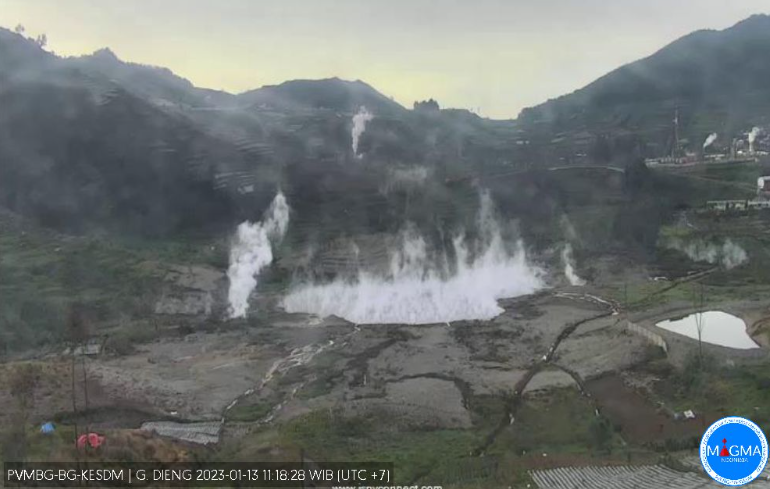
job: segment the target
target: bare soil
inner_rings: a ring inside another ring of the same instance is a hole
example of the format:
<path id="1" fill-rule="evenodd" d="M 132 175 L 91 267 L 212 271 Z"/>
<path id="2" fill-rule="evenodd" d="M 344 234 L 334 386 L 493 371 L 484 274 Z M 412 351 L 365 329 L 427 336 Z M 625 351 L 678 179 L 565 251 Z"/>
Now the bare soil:
<path id="1" fill-rule="evenodd" d="M 640 393 L 634 389 L 626 385 L 620 376 L 612 374 L 589 380 L 586 384 L 586 388 L 596 400 L 602 413 L 616 426 L 620 428 L 620 434 L 628 442 L 640 445 L 651 444 L 661 444 L 670 439 L 681 439 L 701 435 L 713 420 L 703 418 L 699 413 L 694 420 L 674 420 Z"/>

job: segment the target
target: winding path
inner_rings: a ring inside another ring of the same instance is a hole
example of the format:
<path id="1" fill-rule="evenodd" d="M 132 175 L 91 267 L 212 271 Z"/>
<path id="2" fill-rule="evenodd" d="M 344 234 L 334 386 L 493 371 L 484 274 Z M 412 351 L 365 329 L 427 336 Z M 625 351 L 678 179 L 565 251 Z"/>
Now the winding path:
<path id="1" fill-rule="evenodd" d="M 486 438 L 483 444 L 476 448 L 472 453 L 477 456 L 482 456 L 488 448 L 492 445 L 503 430 L 514 423 L 523 398 L 524 391 L 532 378 L 546 366 L 551 365 L 566 372 L 575 379 L 583 395 L 588 395 L 583 388 L 583 381 L 576 373 L 553 363 L 553 358 L 561 343 L 582 325 L 600 319 L 619 314 L 619 307 L 612 302 L 595 296 L 584 294 L 563 294 L 560 296 L 578 300 L 584 300 L 603 305 L 607 308 L 606 312 L 571 323 L 567 324 L 554 341 L 549 349 L 547 354 L 543 356 L 542 360 L 537 362 L 529 368 L 523 377 L 517 382 L 513 395 L 506 399 L 506 408 L 503 416 L 496 427 Z"/>

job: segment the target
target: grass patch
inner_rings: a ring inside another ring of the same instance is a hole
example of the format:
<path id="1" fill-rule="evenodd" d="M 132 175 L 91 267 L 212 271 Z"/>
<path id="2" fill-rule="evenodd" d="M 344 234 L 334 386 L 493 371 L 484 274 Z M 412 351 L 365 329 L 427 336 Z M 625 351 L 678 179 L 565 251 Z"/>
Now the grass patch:
<path id="1" fill-rule="evenodd" d="M 587 455 L 610 452 L 619 445 L 619 440 L 608 422 L 600 417 L 596 417 L 593 405 L 575 389 L 571 388 L 550 390 L 547 395 L 527 397 L 519 409 L 514 424 L 502 432 L 496 441 L 489 449 L 489 453 L 501 455 L 511 453 L 520 455 L 532 453 Z"/>
<path id="2" fill-rule="evenodd" d="M 435 483 L 445 483 L 457 477 L 451 471 L 456 460 L 468 458 L 469 452 L 480 442 L 480 433 L 470 430 L 399 431 L 386 414 L 354 417 L 343 417 L 334 411 L 319 410 L 293 420 L 275 429 L 266 430 L 252 435 L 234 451 L 228 451 L 228 456 L 238 460 L 252 457 L 265 458 L 268 449 L 273 450 L 278 446 L 291 453 L 297 454 L 302 450 L 309 458 L 318 462 L 329 461 L 366 461 L 393 462 L 395 466 L 396 484 L 420 481 Z"/>
<path id="3" fill-rule="evenodd" d="M 62 451 L 71 451 L 75 442 L 73 426 L 57 425 L 55 432 L 48 434 L 40 433 L 38 425 L 29 425 L 26 429 L 26 435 L 23 440 L 19 432 L 7 426 L 0 434 L 0 439 L 2 443 L 2 451 L 0 451 L 0 462 L 16 462 L 20 461 L 35 462 L 48 462 L 55 459 Z"/>
<path id="4" fill-rule="evenodd" d="M 741 416 L 752 420 L 766 431 L 770 430 L 770 363 L 765 362 L 761 364 L 730 367 L 722 367 L 716 359 L 706 355 L 701 366 L 695 353 L 688 358 L 684 367 L 676 371 L 664 382 L 659 383 L 656 389 L 658 395 L 677 411 L 688 409 L 720 417 L 729 416 Z"/>
<path id="5" fill-rule="evenodd" d="M 527 459 L 519 456 L 523 450 L 534 453 L 544 452 L 556 454 L 587 454 L 606 453 L 617 447 L 618 439 L 608 422 L 594 416 L 593 406 L 574 389 L 561 389 L 550 392 L 548 396 L 528 399 L 522 407 L 514 427 L 505 430 L 483 458 L 471 456 L 472 451 L 479 446 L 504 413 L 503 399 L 492 396 L 477 396 L 468 400 L 474 424 L 472 429 L 404 430 L 385 412 L 371 412 L 366 415 L 346 417 L 334 410 L 319 410 L 297 418 L 277 427 L 270 427 L 249 435 L 233 446 L 224 447 L 218 456 L 233 460 L 265 460 L 283 456 L 285 460 L 297 460 L 300 453 L 317 462 L 330 461 L 369 461 L 394 462 L 396 475 L 395 484 L 440 484 L 446 487 L 470 488 L 477 487 L 525 487 L 530 481 L 527 471 Z"/>
<path id="6" fill-rule="evenodd" d="M 336 385 L 335 380 L 342 374 L 326 374 L 306 384 L 303 388 L 298 391 L 297 396 L 298 398 L 307 400 L 329 394 Z"/>
<path id="7" fill-rule="evenodd" d="M 272 410 L 272 406 L 267 403 L 256 403 L 258 404 L 245 405 L 239 404 L 227 412 L 227 417 L 228 421 L 243 422 L 251 422 L 258 421 L 267 416 Z"/>
<path id="8" fill-rule="evenodd" d="M 506 402 L 502 397 L 489 395 L 480 395 L 470 397 L 468 401 L 468 408 L 471 414 L 471 418 L 474 426 L 484 431 L 490 431 L 494 429 L 502 418 L 506 415 Z"/>
<path id="9" fill-rule="evenodd" d="M 765 174 L 763 172 L 767 170 L 766 166 L 753 161 L 748 161 L 739 163 L 734 162 L 717 164 L 698 165 L 689 167 L 683 170 L 679 170 L 680 173 L 719 181 L 744 184 L 748 186 L 752 186 L 756 185 L 757 178 Z"/>
<path id="10" fill-rule="evenodd" d="M 111 330 L 130 336 L 135 324 L 139 330 L 134 336 L 145 336 L 146 322 L 151 315 L 166 273 L 166 263 L 221 263 L 219 247 L 205 246 L 201 243 L 187 243 L 143 241 L 124 242 L 97 237 L 72 237 L 20 224 L 10 217 L 0 216 L 0 340 L 0 354 L 63 340 L 66 318 L 73 303 L 80 303 L 88 310 L 98 334 Z"/>
<path id="11" fill-rule="evenodd" d="M 283 432 L 294 442 L 304 446 L 309 453 L 314 453 L 329 460 L 380 461 L 394 463 L 397 483 L 407 483 L 422 479 L 431 481 L 444 480 L 440 473 L 446 460 L 466 457 L 478 439 L 472 432 L 461 430 L 444 430 L 417 432 L 399 432 L 386 429 L 387 421 L 373 418 L 336 419 L 332 416 L 313 416 L 294 423 Z"/>

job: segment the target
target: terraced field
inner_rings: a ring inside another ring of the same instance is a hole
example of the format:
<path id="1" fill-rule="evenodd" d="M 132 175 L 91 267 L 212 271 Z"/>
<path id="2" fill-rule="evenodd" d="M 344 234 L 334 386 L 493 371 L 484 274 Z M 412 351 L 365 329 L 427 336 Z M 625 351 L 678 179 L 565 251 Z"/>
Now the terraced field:
<path id="1" fill-rule="evenodd" d="M 534 471 L 530 473 L 538 488 L 543 489 L 638 489 L 642 488 L 681 489 L 719 488 L 723 486 L 703 476 L 690 472 L 680 472 L 661 465 L 648 466 L 584 467 L 573 467 Z M 748 486 L 756 489 L 770 488 L 770 483 L 758 480 Z"/>

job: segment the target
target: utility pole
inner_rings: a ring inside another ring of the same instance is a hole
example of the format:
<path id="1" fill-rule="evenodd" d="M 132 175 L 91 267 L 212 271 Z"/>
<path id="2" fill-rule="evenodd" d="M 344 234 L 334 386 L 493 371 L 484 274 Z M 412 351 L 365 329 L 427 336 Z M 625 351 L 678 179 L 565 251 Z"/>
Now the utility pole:
<path id="1" fill-rule="evenodd" d="M 627 281 L 624 280 L 624 306 L 627 310 L 628 308 L 628 286 Z"/>
<path id="2" fill-rule="evenodd" d="M 304 463 L 305 461 L 304 448 L 300 448 L 300 471 L 304 471 L 305 464 Z M 301 489 L 305 489 L 305 480 L 304 477 L 301 481 Z"/>
<path id="3" fill-rule="evenodd" d="M 673 158 L 677 157 L 679 149 L 679 142 L 680 138 L 679 133 L 679 111 L 678 106 L 675 110 L 675 116 L 673 121 L 674 125 L 674 144 L 672 150 L 672 156 Z"/>
<path id="4" fill-rule="evenodd" d="M 703 360 L 702 337 L 703 330 L 705 326 L 703 314 L 703 310 L 705 306 L 705 298 L 704 287 L 703 283 L 699 283 L 700 289 L 699 293 L 698 306 L 696 314 L 696 325 L 698 337 L 699 359 L 699 366 L 702 371 L 703 368 Z"/>

